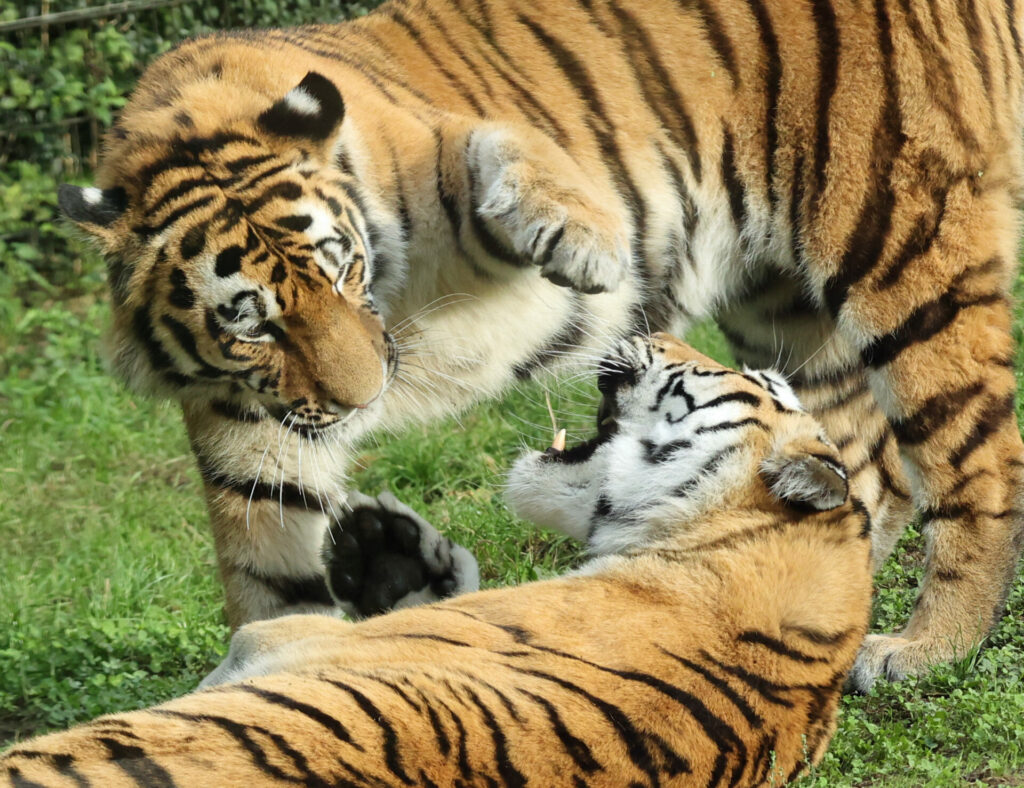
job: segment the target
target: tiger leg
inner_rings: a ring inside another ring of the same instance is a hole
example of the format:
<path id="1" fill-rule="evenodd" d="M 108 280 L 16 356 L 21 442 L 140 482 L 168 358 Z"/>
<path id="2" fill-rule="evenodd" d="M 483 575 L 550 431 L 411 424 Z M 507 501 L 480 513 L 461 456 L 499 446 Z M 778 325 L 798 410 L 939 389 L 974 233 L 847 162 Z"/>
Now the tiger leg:
<path id="1" fill-rule="evenodd" d="M 332 441 L 294 432 L 272 418 L 249 411 L 243 419 L 223 403 L 185 406 L 186 422 L 205 488 L 220 572 L 225 589 L 227 619 L 233 630 L 251 621 L 301 613 L 362 616 L 433 601 L 479 587 L 476 561 L 468 551 L 445 538 L 412 510 L 387 493 L 373 499 L 345 489 L 343 470 L 346 458 Z"/>
<path id="2" fill-rule="evenodd" d="M 615 290 L 629 270 L 631 229 L 626 208 L 611 184 L 603 183 L 586 174 L 577 162 L 545 136 L 529 128 L 487 124 L 472 130 L 466 150 L 466 162 L 474 214 L 486 227 L 477 237 L 500 240 L 485 250 L 493 257 L 513 262 L 527 261 L 540 267 L 543 276 L 555 284 L 590 294 Z M 511 259 L 502 247 L 510 248 L 515 256 Z M 596 166 L 593 172 L 603 172 L 603 166 Z"/>
<path id="3" fill-rule="evenodd" d="M 839 334 L 827 313 L 806 299 L 796 279 L 774 272 L 750 291 L 757 294 L 738 300 L 716 318 L 737 361 L 753 368 L 775 368 L 784 373 L 803 404 L 824 426 L 838 449 L 850 476 L 851 494 L 864 504 L 872 521 L 872 570 L 880 569 L 913 516 L 913 507 L 893 431 L 871 392 L 863 365 L 850 344 Z"/>
<path id="4" fill-rule="evenodd" d="M 883 266 L 849 287 L 839 304 L 839 322 L 865 363 L 871 388 L 893 427 L 912 484 L 915 502 L 923 514 L 927 566 L 910 621 L 900 634 L 868 636 L 850 679 L 855 688 L 866 691 L 878 676 L 894 679 L 921 672 L 937 661 L 962 657 L 980 641 L 1000 617 L 1024 542 L 1021 508 L 1021 472 L 1024 450 L 1014 412 L 1015 383 L 1008 288 L 1013 274 L 1013 223 L 1006 199 L 1001 224 L 999 204 L 984 206 L 982 197 L 969 198 L 962 226 L 941 227 L 939 235 L 946 238 L 904 269 L 903 277 L 914 284 L 913 290 L 893 286 Z"/>
<path id="5" fill-rule="evenodd" d="M 294 432 L 264 412 L 243 410 L 226 402 L 184 403 L 183 408 L 186 426 L 204 485 L 221 580 L 225 590 L 225 617 L 233 630 L 248 622 L 293 613 L 334 613 L 334 605 L 326 586 L 321 549 L 333 510 L 339 513 L 346 494 L 342 485 L 344 457 L 337 456 L 333 448 Z"/>

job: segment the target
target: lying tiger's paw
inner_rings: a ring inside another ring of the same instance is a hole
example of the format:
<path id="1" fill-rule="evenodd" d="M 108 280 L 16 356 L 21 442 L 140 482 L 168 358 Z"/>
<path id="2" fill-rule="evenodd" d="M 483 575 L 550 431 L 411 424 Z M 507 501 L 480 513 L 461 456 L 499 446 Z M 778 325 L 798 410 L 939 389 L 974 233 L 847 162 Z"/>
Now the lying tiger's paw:
<path id="1" fill-rule="evenodd" d="M 504 238 L 517 255 L 541 267 L 541 274 L 554 284 L 589 294 L 614 291 L 630 269 L 630 233 L 626 219 L 598 205 L 592 196 L 571 181 L 566 168 L 579 169 L 570 161 L 544 168 L 543 162 L 533 162 L 505 133 L 493 131 L 476 133 L 470 144 L 469 161 L 475 174 L 476 188 L 473 196 L 477 212 L 498 236 Z"/>
<path id="2" fill-rule="evenodd" d="M 323 547 L 329 591 L 339 604 L 355 617 L 366 617 L 394 609 L 432 602 L 479 588 L 478 563 L 469 551 L 443 536 L 413 510 L 400 502 L 388 491 L 374 498 L 351 492 L 347 502 L 352 509 L 332 523 Z"/>

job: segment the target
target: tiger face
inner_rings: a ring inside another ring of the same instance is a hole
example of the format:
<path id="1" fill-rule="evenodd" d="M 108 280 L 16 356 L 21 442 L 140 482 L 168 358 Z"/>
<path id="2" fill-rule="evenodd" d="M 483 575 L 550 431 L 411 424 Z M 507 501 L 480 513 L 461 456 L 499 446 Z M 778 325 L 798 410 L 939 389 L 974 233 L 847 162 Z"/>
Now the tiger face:
<path id="1" fill-rule="evenodd" d="M 369 287 L 376 260 L 369 226 L 355 181 L 333 164 L 332 142 L 345 112 L 340 93 L 330 81 L 313 72 L 275 104 L 249 99 L 233 110 L 242 115 L 228 132 L 193 118 L 160 148 L 148 139 L 145 159 L 122 149 L 106 157 L 114 163 L 100 177 L 113 184 L 105 189 L 63 186 L 59 196 L 63 212 L 99 240 L 107 257 L 114 312 L 115 367 L 135 388 L 173 394 L 181 399 L 227 399 L 242 411 L 262 409 L 281 421 L 290 416 L 297 427 L 321 428 L 342 422 L 377 399 L 396 371 L 397 357 Z M 134 124 L 146 123 L 145 113 L 134 113 Z"/>
<path id="2" fill-rule="evenodd" d="M 771 371 L 736 371 L 721 365 L 666 333 L 623 341 L 602 364 L 597 383 L 603 398 L 598 414 L 598 435 L 570 449 L 528 453 L 519 459 L 510 473 L 507 496 L 519 516 L 587 541 L 593 555 L 614 554 L 646 547 L 706 522 L 711 513 L 725 511 L 827 511 L 843 505 L 848 497 L 847 473 L 836 450 L 781 376 Z"/>

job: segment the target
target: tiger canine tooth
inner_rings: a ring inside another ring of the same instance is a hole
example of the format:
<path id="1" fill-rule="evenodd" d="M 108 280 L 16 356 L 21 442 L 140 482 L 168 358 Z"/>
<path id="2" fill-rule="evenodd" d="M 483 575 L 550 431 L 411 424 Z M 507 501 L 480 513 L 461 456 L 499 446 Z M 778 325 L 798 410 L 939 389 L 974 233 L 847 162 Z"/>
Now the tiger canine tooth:
<path id="1" fill-rule="evenodd" d="M 563 428 L 558 431 L 555 436 L 551 445 L 551 448 L 561 452 L 565 450 L 566 442 L 566 429 Z"/>

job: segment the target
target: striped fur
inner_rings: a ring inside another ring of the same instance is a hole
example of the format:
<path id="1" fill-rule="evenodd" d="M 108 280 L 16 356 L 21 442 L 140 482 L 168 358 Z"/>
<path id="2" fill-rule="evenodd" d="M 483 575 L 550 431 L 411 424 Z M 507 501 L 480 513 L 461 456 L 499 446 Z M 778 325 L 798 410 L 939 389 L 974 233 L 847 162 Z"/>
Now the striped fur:
<path id="1" fill-rule="evenodd" d="M 581 448 L 522 456 L 509 478 L 513 503 L 522 511 L 589 540 L 593 559 L 566 578 L 476 593 L 351 624 L 328 616 L 300 615 L 249 624 L 238 631 L 214 687 L 147 710 L 119 714 L 19 745 L 0 758 L 0 785 L 312 785 L 763 786 L 784 784 L 821 758 L 833 733 L 841 688 L 867 627 L 871 583 L 867 516 L 849 495 L 840 456 L 783 382 L 727 370 L 666 335 L 622 344 L 605 369 L 601 387 L 618 424 Z"/>
<path id="2" fill-rule="evenodd" d="M 897 678 L 976 645 L 999 616 L 1024 540 L 1019 500 L 1022 447 L 1015 418 L 1008 289 L 1015 272 L 1021 154 L 1022 14 L 1018 0 L 817 0 L 698 0 L 410 0 L 391 2 L 361 20 L 298 29 L 220 34 L 186 43 L 151 65 L 108 140 L 97 189 L 63 191 L 62 204 L 109 252 L 119 367 L 131 383 L 177 395 L 202 470 L 232 624 L 295 610 L 323 608 L 319 543 L 331 513 L 343 498 L 348 447 L 373 425 L 432 418 L 504 389 L 578 347 L 591 352 L 627 330 L 649 326 L 681 333 L 696 318 L 719 317 L 742 362 L 778 363 L 839 444 L 873 520 L 875 566 L 885 558 L 915 507 L 925 515 L 929 559 L 918 603 L 904 632 L 869 639 L 854 680 L 864 690 L 880 675 Z"/>

